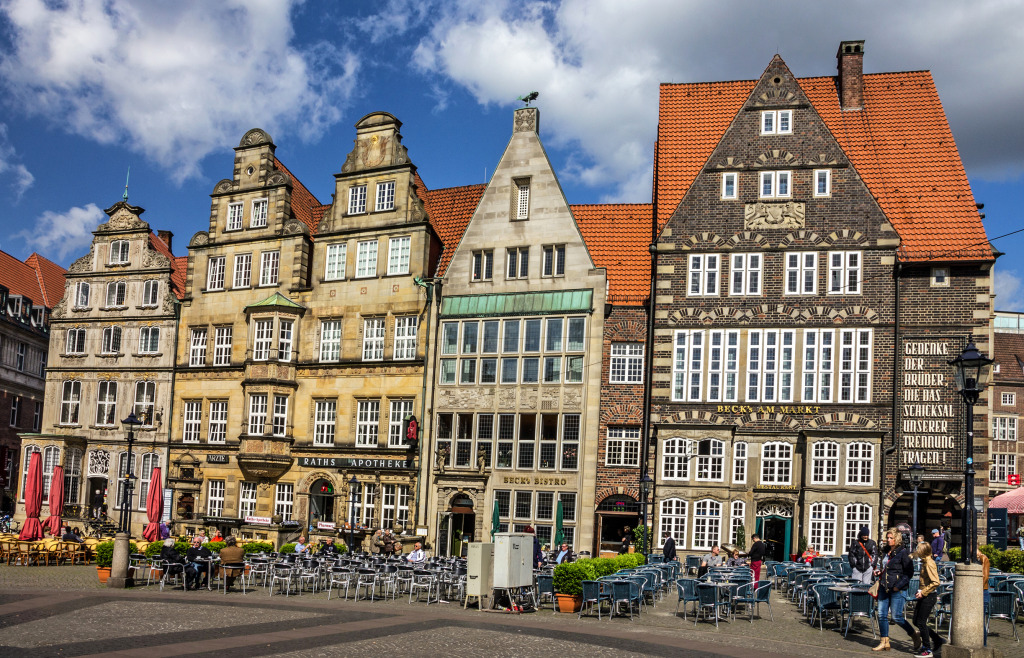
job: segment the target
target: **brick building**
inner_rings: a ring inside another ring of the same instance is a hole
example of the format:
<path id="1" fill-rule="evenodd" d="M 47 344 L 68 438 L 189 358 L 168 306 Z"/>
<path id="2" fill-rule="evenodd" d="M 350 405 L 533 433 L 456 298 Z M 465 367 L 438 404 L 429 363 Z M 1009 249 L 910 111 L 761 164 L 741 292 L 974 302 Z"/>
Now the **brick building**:
<path id="1" fill-rule="evenodd" d="M 1009 481 L 1011 476 L 1019 474 L 1021 462 L 1024 456 L 1020 454 L 1021 442 L 1017 439 L 1020 428 L 1020 418 L 1024 413 L 1024 329 L 1021 325 L 1024 313 L 997 312 L 994 324 L 992 357 L 995 361 L 992 377 L 990 446 L 989 467 L 989 492 L 990 498 L 1015 488 Z"/>
<path id="2" fill-rule="evenodd" d="M 657 240 L 651 472 L 655 473 L 657 529 L 671 531 L 681 549 L 699 552 L 759 530 L 776 558 L 795 553 L 803 538 L 824 554 L 842 554 L 861 525 L 878 528 L 910 519 L 906 467 L 920 460 L 926 468 L 918 528 L 959 517 L 963 460 L 963 406 L 951 388 L 947 361 L 959 354 L 971 332 L 980 350 L 988 350 L 992 254 L 929 73 L 862 74 L 863 42 L 844 42 L 839 49 L 837 77 L 796 78 L 777 55 L 757 80 L 663 85 L 655 173 Z M 983 460 L 988 448 L 980 439 L 975 455 Z M 978 427 L 986 425 L 984 406 L 978 405 Z"/>

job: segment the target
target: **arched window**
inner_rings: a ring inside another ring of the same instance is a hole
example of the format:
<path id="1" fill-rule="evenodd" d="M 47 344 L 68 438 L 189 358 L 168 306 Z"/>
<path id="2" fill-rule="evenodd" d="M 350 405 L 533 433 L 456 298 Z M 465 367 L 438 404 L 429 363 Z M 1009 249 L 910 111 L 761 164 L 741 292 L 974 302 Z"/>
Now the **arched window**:
<path id="1" fill-rule="evenodd" d="M 792 444 L 785 442 L 770 442 L 763 445 L 762 450 L 761 484 L 771 484 L 788 485 L 792 483 Z"/>
<path id="2" fill-rule="evenodd" d="M 42 450 L 43 497 L 43 504 L 48 505 L 48 499 L 53 473 L 54 467 L 60 464 L 60 448 L 56 446 L 48 446 Z"/>
<path id="3" fill-rule="evenodd" d="M 695 502 L 695 512 L 692 549 L 709 549 L 720 541 L 722 520 L 722 505 L 717 501 L 706 499 Z"/>
<path id="4" fill-rule="evenodd" d="M 687 525 L 688 505 L 687 501 L 677 498 L 670 498 L 661 501 L 660 506 L 659 522 L 660 530 L 657 537 L 662 538 L 667 531 L 675 539 L 677 549 L 685 548 L 687 533 Z"/>
<path id="5" fill-rule="evenodd" d="M 857 442 L 847 445 L 847 476 L 846 481 L 847 485 L 870 486 L 873 482 L 873 446 L 866 442 Z"/>
<path id="6" fill-rule="evenodd" d="M 25 490 L 27 481 L 27 476 L 29 468 L 30 460 L 32 454 L 41 452 L 41 447 L 34 445 L 28 445 L 24 447 L 23 456 L 24 456 L 22 473 L 21 500 L 24 501 Z"/>
<path id="7" fill-rule="evenodd" d="M 689 480 L 689 454 L 691 441 L 683 438 L 673 438 L 665 441 L 663 445 L 663 462 L 662 479 L 667 480 Z M 679 540 L 681 536 L 673 535 Z"/>
<path id="8" fill-rule="evenodd" d="M 74 505 L 79 503 L 80 480 L 81 476 L 82 451 L 74 448 L 67 448 L 65 458 L 64 485 L 64 503 L 67 505 Z"/>
<path id="9" fill-rule="evenodd" d="M 818 441 L 813 444 L 812 453 L 812 471 L 811 480 L 812 484 L 838 484 L 839 448 L 838 443 L 831 441 Z"/>
<path id="10" fill-rule="evenodd" d="M 734 544 L 738 544 L 738 533 L 740 526 L 744 526 L 745 530 L 749 530 L 745 525 L 745 501 L 733 501 L 731 505 L 731 522 L 730 543 Z M 749 541 L 750 532 L 747 531 L 744 536 Z"/>
<path id="11" fill-rule="evenodd" d="M 114 508 L 121 509 L 124 499 L 125 491 L 124 487 L 125 481 L 125 477 L 128 471 L 128 456 L 126 452 L 120 452 L 118 455 L 118 463 L 116 489 L 116 498 L 114 501 Z M 132 454 L 132 474 L 138 474 L 135 469 L 136 455 Z M 129 497 L 128 506 L 130 510 L 131 507 L 131 500 Z M 135 492 L 131 491 L 128 495 L 133 496 Z"/>
<path id="12" fill-rule="evenodd" d="M 733 483 L 741 484 L 746 483 L 747 477 L 747 467 L 748 445 L 746 442 L 738 442 L 734 444 L 733 457 Z"/>
<path id="13" fill-rule="evenodd" d="M 138 505 L 139 509 L 145 509 L 146 507 L 150 483 L 153 473 L 153 469 L 160 466 L 160 456 L 156 453 L 147 453 L 142 456 L 142 464 L 138 482 L 138 487 L 140 494 L 138 500 Z"/>
<path id="14" fill-rule="evenodd" d="M 724 480 L 724 442 L 714 439 L 704 439 L 698 443 L 697 460 L 697 481 L 711 481 L 720 482 Z"/>
<path id="15" fill-rule="evenodd" d="M 858 504 L 852 503 L 845 506 L 844 515 L 844 543 L 841 548 L 846 549 L 850 548 L 859 535 L 859 528 L 866 525 L 870 531 L 871 527 L 872 514 L 870 505 L 864 504 Z"/>
<path id="16" fill-rule="evenodd" d="M 835 541 L 836 535 L 836 505 L 829 503 L 816 503 L 811 506 L 810 515 L 810 525 L 809 542 L 821 555 L 834 555 L 836 551 Z"/>
<path id="17" fill-rule="evenodd" d="M 124 307 L 126 303 L 126 296 L 127 284 L 122 280 L 117 282 L 111 282 L 107 284 L 106 295 L 106 307 L 110 308 L 119 307 Z"/>

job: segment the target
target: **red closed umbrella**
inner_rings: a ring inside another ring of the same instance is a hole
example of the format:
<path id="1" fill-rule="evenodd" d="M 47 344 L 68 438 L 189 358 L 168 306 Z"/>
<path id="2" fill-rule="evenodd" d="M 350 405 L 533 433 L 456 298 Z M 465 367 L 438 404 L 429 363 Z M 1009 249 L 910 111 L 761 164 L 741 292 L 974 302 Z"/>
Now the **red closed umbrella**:
<path id="1" fill-rule="evenodd" d="M 25 541 L 32 541 L 43 538 L 43 529 L 38 517 L 41 511 L 43 490 L 42 475 L 41 453 L 35 452 L 30 455 L 30 461 L 24 493 L 26 516 L 26 520 L 19 535 L 19 539 Z"/>
<path id="2" fill-rule="evenodd" d="M 64 471 L 62 466 L 55 466 L 52 473 L 49 497 L 49 507 L 51 515 L 43 525 L 44 529 L 48 529 L 51 535 L 55 537 L 60 537 L 61 521 L 61 516 L 63 511 L 64 489 Z"/>
<path id="3" fill-rule="evenodd" d="M 146 509 L 149 522 L 142 534 L 147 541 L 153 542 L 158 540 L 160 536 L 159 523 L 163 513 L 163 496 L 161 476 L 161 471 L 160 467 L 154 467 L 152 473 L 148 491 Z"/>

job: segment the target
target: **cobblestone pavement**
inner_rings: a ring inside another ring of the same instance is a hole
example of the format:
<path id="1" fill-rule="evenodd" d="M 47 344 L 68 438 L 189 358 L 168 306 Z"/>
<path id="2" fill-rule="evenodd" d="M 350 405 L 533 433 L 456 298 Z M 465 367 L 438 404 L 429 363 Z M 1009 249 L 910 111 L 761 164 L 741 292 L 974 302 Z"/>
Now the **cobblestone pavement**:
<path id="1" fill-rule="evenodd" d="M 271 597 L 263 587 L 249 593 L 160 591 L 154 586 L 115 591 L 99 585 L 94 566 L 17 567 L 0 565 L 0 656 L 30 655 L 35 656 L 145 655 L 149 657 L 186 655 L 307 657 L 411 652 L 458 657 L 541 655 L 634 656 L 711 656 L 748 657 L 797 656 L 841 658 L 865 653 L 874 642 L 869 624 L 857 619 L 847 639 L 826 621 L 825 632 L 810 627 L 795 605 L 773 594 L 773 622 L 766 606 L 752 624 L 740 618 L 715 628 L 713 622 L 694 623 L 675 614 L 675 596 L 669 596 L 631 621 L 628 617 L 577 619 L 575 615 L 553 614 L 549 605 L 534 613 L 518 615 L 464 608 L 455 604 L 408 604 L 408 597 L 392 601 L 326 600 L 326 593 Z M 990 644 L 1008 656 L 1024 656 L 1023 646 L 1015 642 L 1007 622 L 994 622 Z M 892 628 L 894 651 L 905 655 L 911 647 L 902 629 Z"/>

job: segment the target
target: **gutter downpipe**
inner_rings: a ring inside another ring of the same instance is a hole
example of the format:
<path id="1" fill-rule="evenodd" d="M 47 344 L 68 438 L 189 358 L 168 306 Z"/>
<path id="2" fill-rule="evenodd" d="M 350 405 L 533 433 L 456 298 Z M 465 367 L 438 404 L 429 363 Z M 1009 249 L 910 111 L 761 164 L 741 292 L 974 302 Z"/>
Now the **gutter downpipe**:
<path id="1" fill-rule="evenodd" d="M 653 186 L 653 197 L 651 221 L 651 243 L 648 249 L 651 255 L 650 280 L 647 316 L 647 329 L 645 359 L 645 373 L 642 416 L 642 442 L 641 451 L 642 459 L 638 487 L 640 491 L 644 477 L 649 477 L 649 462 L 651 423 L 651 409 L 654 342 L 654 322 L 657 260 L 657 225 L 658 209 L 657 187 L 656 182 Z M 648 536 L 648 499 L 641 493 L 644 528 L 644 549 L 647 556 L 652 552 Z M 653 179 L 657 181 L 658 169 L 656 156 Z M 654 489 L 653 484 L 650 495 L 652 506 L 654 498 Z"/>
<path id="2" fill-rule="evenodd" d="M 892 423 L 891 427 L 892 439 L 891 445 L 883 450 L 882 455 L 881 472 L 883 476 L 886 471 L 886 464 L 889 456 L 896 452 L 898 447 L 897 438 L 899 402 L 899 383 L 898 379 L 899 363 L 900 320 L 900 279 L 902 271 L 902 264 L 897 253 L 894 275 L 895 298 L 894 305 L 894 330 L 892 396 Z M 884 485 L 880 488 L 879 509 L 879 528 L 885 528 L 883 514 L 885 499 L 885 490 Z M 898 463 L 893 482 L 895 490 L 899 472 Z"/>
<path id="3" fill-rule="evenodd" d="M 180 314 L 182 305 L 180 300 L 174 299 L 174 306 L 175 334 L 174 347 L 172 354 L 171 368 L 170 406 L 173 411 L 177 367 L 176 366 L 177 351 L 179 342 L 180 330 Z M 165 447 L 165 457 L 163 463 L 166 465 L 163 471 L 163 481 L 160 486 L 166 490 L 165 484 L 169 478 L 170 470 L 170 443 L 172 439 L 172 424 L 171 419 L 174 417 L 169 414 L 167 425 L 167 441 Z M 199 500 L 197 500 L 193 509 L 198 509 Z M 173 492 L 171 502 L 173 507 Z"/>
<path id="4" fill-rule="evenodd" d="M 426 321 L 426 339 L 424 345 L 423 365 L 424 369 L 421 390 L 421 411 L 419 423 L 419 438 L 417 449 L 418 468 L 422 471 L 423 467 L 423 459 L 424 441 L 426 433 L 424 429 L 426 403 L 430 358 L 432 354 L 431 345 L 431 311 L 435 285 L 438 289 L 437 301 L 440 302 L 440 283 L 435 279 L 423 279 L 416 276 L 413 283 L 424 288 L 426 293 L 426 305 L 425 309 Z M 416 480 L 415 507 L 414 511 L 413 528 L 414 533 L 419 524 L 421 500 L 420 495 L 420 485 L 423 478 L 418 476 Z M 427 473 L 429 477 L 429 468 Z"/>

